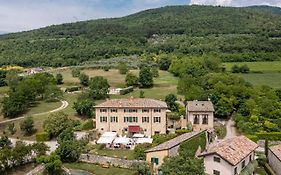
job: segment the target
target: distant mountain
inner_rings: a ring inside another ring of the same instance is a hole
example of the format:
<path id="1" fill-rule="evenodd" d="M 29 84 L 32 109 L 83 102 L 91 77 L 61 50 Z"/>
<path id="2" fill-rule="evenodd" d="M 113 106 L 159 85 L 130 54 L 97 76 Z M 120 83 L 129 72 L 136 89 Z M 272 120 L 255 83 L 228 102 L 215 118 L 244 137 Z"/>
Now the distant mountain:
<path id="1" fill-rule="evenodd" d="M 192 6 L 171 6 L 160 8 L 147 10 L 121 18 L 117 18 L 93 20 L 59 25 L 55 25 L 31 31 L 9 34 L 0 36 L 0 65 L 11 64 L 16 64 L 24 66 L 33 66 L 37 65 L 54 66 L 76 65 L 82 62 L 104 58 L 108 58 L 123 55 L 140 55 L 144 53 L 153 53 L 157 54 L 161 52 L 180 54 L 197 55 L 216 53 L 223 59 L 238 59 L 236 58 L 270 59 L 273 53 L 275 58 L 279 58 L 281 49 L 279 37 L 281 36 L 281 21 L 280 8 L 264 6 L 258 6 L 241 8 L 227 7 L 199 6 L 194 5 Z"/>

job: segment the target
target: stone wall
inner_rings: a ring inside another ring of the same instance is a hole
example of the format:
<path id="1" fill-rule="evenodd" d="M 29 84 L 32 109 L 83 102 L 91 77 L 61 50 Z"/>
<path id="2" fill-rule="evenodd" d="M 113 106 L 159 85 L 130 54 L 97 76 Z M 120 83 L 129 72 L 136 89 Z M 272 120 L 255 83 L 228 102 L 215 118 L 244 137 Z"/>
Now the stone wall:
<path id="1" fill-rule="evenodd" d="M 135 163 L 143 163 L 146 161 L 133 160 L 129 160 L 118 158 L 111 157 L 105 156 L 96 155 L 90 154 L 81 154 L 79 161 L 88 163 L 103 164 L 109 163 L 112 166 L 126 168 L 131 168 L 131 166 Z"/>

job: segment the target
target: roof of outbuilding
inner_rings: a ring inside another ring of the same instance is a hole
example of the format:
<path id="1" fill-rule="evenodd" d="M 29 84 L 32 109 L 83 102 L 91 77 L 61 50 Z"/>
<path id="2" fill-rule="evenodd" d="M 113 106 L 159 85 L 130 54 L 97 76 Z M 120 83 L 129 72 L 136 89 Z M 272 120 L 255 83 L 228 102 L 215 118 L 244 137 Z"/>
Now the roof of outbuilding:
<path id="1" fill-rule="evenodd" d="M 193 132 L 186 133 L 172 139 L 161 144 L 157 146 L 152 148 L 145 151 L 146 153 L 149 152 L 153 152 L 165 150 L 168 150 L 172 148 L 189 139 L 190 139 L 195 136 L 201 133 L 202 132 L 206 131 L 204 130 L 201 131 Z"/>
<path id="2" fill-rule="evenodd" d="M 105 108 L 109 107 L 116 108 L 121 108 L 125 107 L 128 108 L 132 107 L 137 108 L 146 108 L 150 107 L 155 108 L 167 108 L 167 104 L 164 102 L 159 100 L 143 98 L 130 98 L 126 99 L 115 99 L 109 100 L 105 102 L 95 106 L 97 108 Z"/>
<path id="3" fill-rule="evenodd" d="M 211 101 L 188 101 L 187 106 L 187 111 L 193 111 L 193 112 L 195 111 L 198 112 L 196 111 L 201 112 L 199 111 L 207 112 L 214 111 L 214 109 L 213 105 Z"/>
<path id="4" fill-rule="evenodd" d="M 200 157 L 201 156 L 205 156 L 213 154 L 217 154 L 232 165 L 236 165 L 240 162 L 248 155 L 258 147 L 258 145 L 254 142 L 248 139 L 247 137 L 243 136 L 238 136 L 236 137 L 231 138 L 209 145 L 209 146 L 205 152 L 201 153 Z"/>
<path id="5" fill-rule="evenodd" d="M 276 145 L 269 148 L 280 161 L 281 161 L 281 144 L 277 145 Z"/>

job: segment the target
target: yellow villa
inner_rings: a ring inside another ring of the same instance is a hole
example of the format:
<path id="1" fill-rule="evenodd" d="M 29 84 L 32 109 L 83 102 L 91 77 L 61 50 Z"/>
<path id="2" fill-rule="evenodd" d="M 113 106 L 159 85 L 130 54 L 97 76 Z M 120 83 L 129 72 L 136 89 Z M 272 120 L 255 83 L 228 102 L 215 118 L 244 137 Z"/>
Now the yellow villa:
<path id="1" fill-rule="evenodd" d="M 115 99 L 109 100 L 96 106 L 96 126 L 97 130 L 101 133 L 108 132 L 108 131 L 117 132 L 119 135 L 141 133 L 147 136 L 151 136 L 157 134 L 166 134 L 166 114 L 167 106 L 165 102 L 157 100 L 144 98 L 129 98 L 127 99 Z"/>

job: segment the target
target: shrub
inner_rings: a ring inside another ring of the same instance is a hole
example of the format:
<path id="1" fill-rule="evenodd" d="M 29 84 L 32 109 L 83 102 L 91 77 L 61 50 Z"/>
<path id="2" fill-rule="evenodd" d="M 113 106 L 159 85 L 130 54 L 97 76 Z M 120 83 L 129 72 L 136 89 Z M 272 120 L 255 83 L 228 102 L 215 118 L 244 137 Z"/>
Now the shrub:
<path id="1" fill-rule="evenodd" d="M 109 71 L 110 67 L 111 66 L 103 66 L 102 70 L 103 69 L 105 71 Z"/>
<path id="2" fill-rule="evenodd" d="M 73 69 L 72 72 L 72 76 L 75 77 L 79 77 L 80 73 L 81 73 L 79 69 Z"/>
<path id="3" fill-rule="evenodd" d="M 134 87 L 132 86 L 125 88 L 121 90 L 120 91 L 120 95 L 124 95 L 129 93 L 133 91 L 134 89 Z"/>
<path id="4" fill-rule="evenodd" d="M 232 71 L 232 73 L 239 73 L 240 72 L 240 68 L 235 64 L 236 65 L 233 65 L 231 69 Z"/>
<path id="5" fill-rule="evenodd" d="M 46 132 L 39 132 L 41 133 L 37 133 L 36 136 L 36 141 L 40 142 L 44 141 L 48 141 L 50 138 L 49 134 Z"/>
<path id="6" fill-rule="evenodd" d="M 190 130 L 186 129 L 178 129 L 174 132 L 178 135 L 182 135 L 181 134 L 192 132 Z"/>
<path id="7" fill-rule="evenodd" d="M 65 91 L 66 92 L 71 92 L 78 91 L 82 88 L 79 86 L 76 86 L 72 87 L 67 87 Z"/>
<path id="8" fill-rule="evenodd" d="M 88 130 L 93 129 L 93 120 L 91 119 L 89 119 L 85 121 L 82 125 L 82 130 Z"/>

